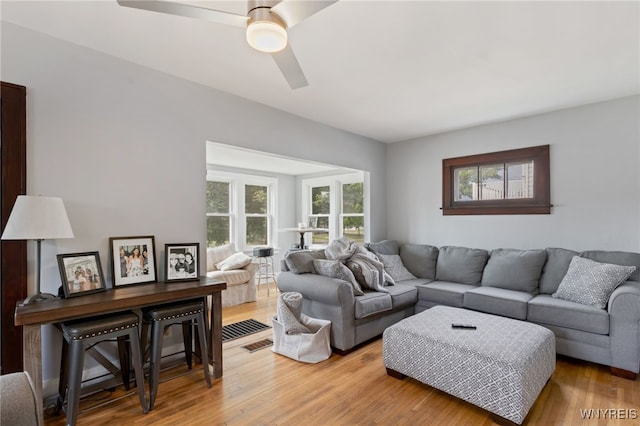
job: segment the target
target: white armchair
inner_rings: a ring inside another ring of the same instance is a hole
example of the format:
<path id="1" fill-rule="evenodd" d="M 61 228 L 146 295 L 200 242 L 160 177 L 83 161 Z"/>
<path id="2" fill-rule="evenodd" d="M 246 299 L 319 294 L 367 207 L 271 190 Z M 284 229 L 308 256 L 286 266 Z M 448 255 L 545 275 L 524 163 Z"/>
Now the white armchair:
<path id="1" fill-rule="evenodd" d="M 222 305 L 223 307 L 236 305 L 257 300 L 255 278 L 258 267 L 256 263 L 253 263 L 251 257 L 243 253 L 236 250 L 233 242 L 219 247 L 207 248 L 207 276 L 225 281 L 227 284 L 227 289 L 222 292 Z"/>
<path id="2" fill-rule="evenodd" d="M 41 424 L 38 415 L 34 387 L 30 377 L 27 372 L 19 372 L 0 376 L 0 424 L 4 425 L 19 426 L 38 426 Z"/>

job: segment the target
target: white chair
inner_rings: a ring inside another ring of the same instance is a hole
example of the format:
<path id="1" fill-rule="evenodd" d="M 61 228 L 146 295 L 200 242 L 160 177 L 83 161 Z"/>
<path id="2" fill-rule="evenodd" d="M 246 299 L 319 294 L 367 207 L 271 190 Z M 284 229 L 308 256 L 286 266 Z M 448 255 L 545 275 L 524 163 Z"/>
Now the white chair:
<path id="1" fill-rule="evenodd" d="M 227 289 L 222 292 L 222 306 L 224 307 L 236 305 L 257 300 L 255 281 L 258 265 L 252 262 L 250 256 L 236 250 L 233 242 L 222 246 L 207 248 L 207 276 L 227 282 Z"/>
<path id="2" fill-rule="evenodd" d="M 27 372 L 20 372 L 7 374 L 0 376 L 0 425 L 23 426 L 41 426 L 39 419 L 36 405 L 35 392 L 32 381 Z"/>

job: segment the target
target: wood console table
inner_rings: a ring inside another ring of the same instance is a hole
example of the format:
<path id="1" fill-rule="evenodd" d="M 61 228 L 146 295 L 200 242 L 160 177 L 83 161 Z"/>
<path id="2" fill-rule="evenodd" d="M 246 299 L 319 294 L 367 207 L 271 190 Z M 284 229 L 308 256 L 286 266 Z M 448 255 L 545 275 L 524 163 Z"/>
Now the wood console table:
<path id="1" fill-rule="evenodd" d="M 213 365 L 213 378 L 222 378 L 222 318 L 221 293 L 227 286 L 225 282 L 201 276 L 199 280 L 179 282 L 161 282 L 117 287 L 106 291 L 68 299 L 56 299 L 34 304 L 15 307 L 15 326 L 23 326 L 23 358 L 24 368 L 30 375 L 34 383 L 39 417 L 43 421 L 41 325 L 56 323 L 65 321 L 177 301 L 212 296 L 209 344 L 209 363 Z"/>

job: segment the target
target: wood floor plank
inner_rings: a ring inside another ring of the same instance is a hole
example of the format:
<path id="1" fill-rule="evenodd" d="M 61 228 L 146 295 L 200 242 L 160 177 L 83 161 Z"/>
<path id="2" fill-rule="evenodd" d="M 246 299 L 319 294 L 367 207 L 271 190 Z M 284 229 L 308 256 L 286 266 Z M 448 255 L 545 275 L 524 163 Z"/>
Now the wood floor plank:
<path id="1" fill-rule="evenodd" d="M 120 386 L 112 393 L 106 392 L 93 398 L 119 399 L 98 408 L 81 412 L 78 418 L 78 425 L 111 426 L 115 424 L 168 426 L 231 425 L 352 425 L 357 424 L 380 425 L 493 425 L 488 412 L 410 378 L 399 380 L 387 375 L 382 363 L 382 340 L 378 339 L 346 356 L 332 355 L 330 359 L 317 364 L 300 363 L 272 352 L 269 348 L 250 353 L 241 346 L 273 336 L 271 329 L 223 344 L 224 374 L 222 379 L 214 380 L 210 389 L 205 386 L 201 369 L 195 366 L 191 373 L 161 383 L 154 410 L 143 416 L 134 389 L 126 394 Z M 608 367 L 559 356 L 556 370 L 530 411 L 525 423 L 530 426 L 565 425 L 613 425 L 628 426 L 640 424 L 640 380 L 632 381 L 610 375 Z M 223 309 L 223 325 L 251 318 L 269 324 L 276 310 L 277 292 L 267 297 L 265 288 L 260 288 L 258 302 Z M 616 415 L 636 413 L 636 419 L 611 417 L 587 420 L 582 418 L 581 410 L 619 410 Z M 60 426 L 65 424 L 65 416 L 45 415 L 45 426 Z M 186 373 L 186 367 L 179 366 L 161 374 L 164 379 L 178 373 Z M 86 408 L 92 401 L 81 401 L 81 408 Z"/>

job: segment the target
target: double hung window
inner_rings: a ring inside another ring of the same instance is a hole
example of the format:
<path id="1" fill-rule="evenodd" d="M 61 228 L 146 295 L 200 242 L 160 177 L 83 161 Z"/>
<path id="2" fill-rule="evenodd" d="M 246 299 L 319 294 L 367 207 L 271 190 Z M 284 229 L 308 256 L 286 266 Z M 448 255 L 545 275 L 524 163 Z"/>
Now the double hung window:
<path id="1" fill-rule="evenodd" d="M 362 173 L 349 174 L 317 178 L 303 179 L 303 200 L 305 200 L 305 210 L 316 227 L 328 230 L 324 233 L 312 233 L 312 244 L 325 245 L 330 241 L 343 236 L 355 241 L 364 242 L 366 238 L 365 215 L 365 192 L 364 177 Z"/>
<path id="2" fill-rule="evenodd" d="M 230 173 L 214 173 L 210 172 L 207 177 L 207 246 L 219 246 L 233 241 L 238 249 L 244 250 L 263 245 L 272 245 L 275 241 L 274 230 L 276 179 L 263 177 Z"/>

